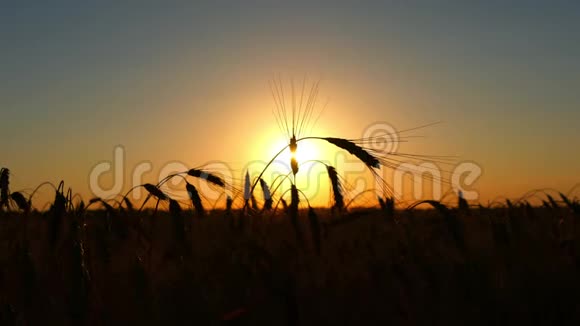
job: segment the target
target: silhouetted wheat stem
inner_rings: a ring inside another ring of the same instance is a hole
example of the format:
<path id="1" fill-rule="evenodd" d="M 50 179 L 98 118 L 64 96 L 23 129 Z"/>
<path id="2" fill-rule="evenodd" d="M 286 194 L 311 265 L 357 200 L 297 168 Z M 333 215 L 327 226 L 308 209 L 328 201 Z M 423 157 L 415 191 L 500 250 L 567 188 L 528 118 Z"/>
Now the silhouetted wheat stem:
<path id="1" fill-rule="evenodd" d="M 8 204 L 9 196 L 9 177 L 10 171 L 6 168 L 2 168 L 0 171 L 0 210 L 3 210 L 4 206 L 8 211 L 9 208 Z"/>
<path id="2" fill-rule="evenodd" d="M 163 178 L 157 185 L 159 187 L 171 179 L 175 177 L 187 175 L 197 178 L 206 180 L 208 183 L 213 184 L 224 189 L 227 185 L 224 179 L 213 173 L 197 168 L 193 168 L 186 171 L 171 174 Z"/>
<path id="3" fill-rule="evenodd" d="M 321 227 L 320 222 L 318 216 L 315 211 L 311 206 L 309 206 L 308 211 L 308 216 L 310 224 L 310 230 L 313 242 L 315 249 L 315 251 L 320 257 L 321 253 L 322 242 L 321 237 Z"/>
<path id="4" fill-rule="evenodd" d="M 182 210 L 179 204 L 176 200 L 170 199 L 169 204 L 169 211 L 173 227 L 173 237 L 176 243 L 182 254 L 189 254 L 189 246 L 186 240 L 185 226 L 185 222 Z"/>
<path id="5" fill-rule="evenodd" d="M 270 189 L 267 184 L 263 179 L 260 179 L 260 184 L 262 189 L 264 201 L 264 204 L 263 209 L 266 210 L 271 210 L 273 202 L 272 195 L 270 191 Z"/>
<path id="6" fill-rule="evenodd" d="M 443 204 L 438 201 L 434 200 L 423 200 L 415 203 L 411 205 L 406 209 L 410 211 L 421 204 L 426 203 L 430 205 L 438 211 L 444 218 L 445 223 L 456 246 L 463 253 L 465 249 L 465 243 L 464 232 L 462 224 L 458 217 L 452 212 Z"/>
<path id="7" fill-rule="evenodd" d="M 271 164 L 278 158 L 278 156 L 282 154 L 289 146 L 290 145 L 285 145 L 279 152 L 273 156 L 263 169 L 255 180 L 251 185 L 249 189 L 249 193 L 252 193 L 259 182 L 260 179 L 262 179 L 263 175 Z M 247 205 L 247 203 L 244 203 L 244 209 Z"/>
<path id="8" fill-rule="evenodd" d="M 299 194 L 297 187 L 293 184 L 291 187 L 291 201 L 289 209 L 290 216 L 291 222 L 295 230 L 296 237 L 299 244 L 303 244 L 303 238 L 298 219 Z"/>
<path id="9" fill-rule="evenodd" d="M 60 236 L 60 232 L 62 225 L 62 220 L 64 215 L 66 211 L 66 198 L 63 194 L 64 182 L 61 181 L 56 191 L 54 201 L 49 211 L 49 229 L 50 227 L 49 236 L 49 243 L 52 248 L 55 249 Z"/>

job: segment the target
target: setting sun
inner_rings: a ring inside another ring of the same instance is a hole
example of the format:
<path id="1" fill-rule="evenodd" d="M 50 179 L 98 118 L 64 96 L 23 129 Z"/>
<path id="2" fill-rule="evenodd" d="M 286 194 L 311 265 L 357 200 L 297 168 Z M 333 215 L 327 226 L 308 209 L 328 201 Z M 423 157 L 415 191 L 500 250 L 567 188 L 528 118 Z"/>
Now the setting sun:
<path id="1" fill-rule="evenodd" d="M 163 325 L 167 324 L 238 325 L 382 325 L 547 324 L 580 325 L 579 275 L 580 269 L 580 98 L 576 85 L 580 85 L 580 1 L 355 1 L 331 5 L 306 1 L 229 1 L 226 6 L 216 1 L 102 1 L 5 1 L 0 8 L 0 154 L 0 325 Z"/>
<path id="2" fill-rule="evenodd" d="M 280 161 L 289 162 L 293 156 L 298 162 L 301 169 L 307 168 L 316 162 L 313 161 L 319 160 L 324 161 L 324 154 L 323 150 L 316 145 L 314 141 L 303 141 L 299 143 L 295 152 L 291 153 L 290 149 L 284 151 L 279 157 Z M 285 145 L 277 147 L 281 148 Z"/>

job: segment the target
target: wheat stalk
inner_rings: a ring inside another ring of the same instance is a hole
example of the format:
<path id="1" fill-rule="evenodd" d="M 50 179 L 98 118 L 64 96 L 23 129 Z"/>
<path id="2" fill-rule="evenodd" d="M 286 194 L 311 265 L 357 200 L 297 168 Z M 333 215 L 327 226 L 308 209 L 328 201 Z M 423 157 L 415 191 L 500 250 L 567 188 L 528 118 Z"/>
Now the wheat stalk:
<path id="1" fill-rule="evenodd" d="M 392 218 L 394 217 L 395 209 L 395 197 L 393 196 L 389 197 L 387 197 L 385 201 L 385 210 L 388 218 Z"/>
<path id="2" fill-rule="evenodd" d="M 546 193 L 547 199 L 548 197 L 549 202 L 554 209 L 559 209 L 559 206 L 557 202 L 551 195 L 547 194 Z"/>
<path id="3" fill-rule="evenodd" d="M 169 197 L 165 194 L 156 186 L 152 184 L 146 183 L 148 184 L 144 184 L 143 186 L 151 195 L 155 197 L 159 200 L 164 201 L 169 199 Z"/>
<path id="4" fill-rule="evenodd" d="M 205 212 L 202 203 L 201 198 L 196 188 L 192 184 L 188 183 L 186 183 L 186 189 L 187 191 L 193 206 L 198 215 L 201 217 L 205 215 Z"/>
<path id="5" fill-rule="evenodd" d="M 320 138 L 338 147 L 347 151 L 351 154 L 355 156 L 369 167 L 376 168 L 380 168 L 380 163 L 379 159 L 372 155 L 363 148 L 359 146 L 353 142 L 346 139 L 341 138 L 327 137 L 323 137 L 325 138 Z"/>
<path id="6" fill-rule="evenodd" d="M 191 169 L 186 173 L 190 176 L 196 177 L 198 178 L 205 179 L 206 181 L 222 188 L 224 188 L 226 184 L 224 180 L 220 177 L 216 175 L 200 169 L 197 169 L 193 168 L 195 169 Z"/>
<path id="7" fill-rule="evenodd" d="M 309 207 L 308 216 L 310 224 L 311 234 L 317 255 L 321 255 L 321 231 L 320 222 L 316 213 L 314 209 L 310 206 Z"/>
<path id="8" fill-rule="evenodd" d="M 569 198 L 564 195 L 565 194 L 560 193 L 560 196 L 562 199 L 566 204 L 576 215 L 580 215 L 580 205 L 576 202 L 571 201 Z"/>
<path id="9" fill-rule="evenodd" d="M 251 194 L 251 200 L 250 198 L 251 208 L 255 211 L 257 211 L 259 209 L 257 201 L 255 196 L 253 195 L 255 194 Z"/>
<path id="10" fill-rule="evenodd" d="M 69 283 L 70 291 L 69 305 L 71 318 L 74 324 L 84 324 L 88 313 L 90 275 L 86 266 L 85 259 L 85 252 L 83 239 L 81 233 L 81 227 L 77 220 L 73 220 L 72 231 L 72 246 L 70 247 L 72 259 L 71 263 L 72 263 Z"/>
<path id="11" fill-rule="evenodd" d="M 281 197 L 280 201 L 282 204 L 283 208 L 285 212 L 288 212 L 289 208 L 286 200 L 282 198 Z"/>
<path id="12" fill-rule="evenodd" d="M 290 216 L 291 222 L 295 230 L 297 241 L 300 245 L 304 245 L 304 238 L 301 231 L 298 218 L 299 197 L 299 193 L 297 187 L 293 183 L 291 186 L 291 201 L 289 209 Z"/>
<path id="13" fill-rule="evenodd" d="M 232 207 L 233 203 L 233 199 L 228 195 L 226 198 L 226 213 L 228 216 L 231 212 Z"/>
<path id="14" fill-rule="evenodd" d="M 170 199 L 169 202 L 169 210 L 171 217 L 174 233 L 173 231 L 175 240 L 179 247 L 185 251 L 187 247 L 185 239 L 185 225 L 182 210 L 179 204 L 176 200 Z"/>
<path id="15" fill-rule="evenodd" d="M 78 217 L 82 217 L 83 213 L 84 213 L 86 208 L 85 206 L 85 202 L 81 199 L 77 205 L 77 207 L 75 209 L 75 215 Z"/>
<path id="16" fill-rule="evenodd" d="M 387 197 L 384 199 L 379 196 L 378 199 L 381 208 L 384 212 L 387 219 L 388 220 L 389 220 L 394 217 L 395 200 L 394 197 Z"/>
<path id="17" fill-rule="evenodd" d="M 244 191 L 243 196 L 244 200 L 246 203 L 247 204 L 249 200 L 250 200 L 252 195 L 253 189 L 251 186 L 251 185 L 249 173 L 248 170 L 245 175 L 244 184 Z"/>
<path id="18" fill-rule="evenodd" d="M 438 201 L 432 200 L 422 200 L 424 201 L 419 201 L 409 206 L 407 209 L 411 210 L 419 205 L 426 203 L 430 205 L 438 211 L 444 218 L 444 220 L 448 229 L 451 234 L 452 238 L 456 245 L 458 249 L 462 251 L 465 250 L 465 241 L 463 227 L 461 222 L 458 217 L 454 214 L 443 204 Z"/>
<path id="19" fill-rule="evenodd" d="M 469 212 L 469 205 L 467 201 L 463 196 L 463 192 L 459 191 L 458 196 L 458 209 L 462 212 L 466 214 L 470 213 Z"/>
<path id="20" fill-rule="evenodd" d="M 10 171 L 6 168 L 2 168 L 0 171 L 0 209 L 2 209 L 2 207 L 6 207 L 8 210 L 9 188 L 9 175 Z"/>
<path id="21" fill-rule="evenodd" d="M 31 206 L 27 199 L 19 192 L 15 192 L 10 194 L 10 199 L 15 202 L 19 209 L 25 212 L 25 213 L 29 212 Z"/>
<path id="22" fill-rule="evenodd" d="M 265 210 L 270 210 L 272 209 L 273 201 L 270 190 L 266 182 L 261 178 L 260 179 L 260 183 L 263 194 L 264 200 L 265 200 L 264 207 Z"/>
<path id="23" fill-rule="evenodd" d="M 122 201 L 126 206 L 128 211 L 131 212 L 135 209 L 134 208 L 133 205 L 129 199 L 130 198 L 124 197 Z"/>
<path id="24" fill-rule="evenodd" d="M 66 198 L 63 193 L 64 186 L 64 182 L 62 180 L 58 187 L 56 190 L 55 199 L 50 209 L 50 213 L 49 228 L 50 228 L 49 235 L 49 242 L 52 247 L 55 248 L 59 238 L 63 215 L 65 214 L 66 210 L 66 205 L 67 203 Z"/>
<path id="25" fill-rule="evenodd" d="M 327 165 L 327 172 L 330 180 L 331 186 L 333 192 L 334 202 L 333 209 L 342 210 L 344 206 L 344 199 L 338 177 L 338 173 L 334 167 L 330 165 Z"/>

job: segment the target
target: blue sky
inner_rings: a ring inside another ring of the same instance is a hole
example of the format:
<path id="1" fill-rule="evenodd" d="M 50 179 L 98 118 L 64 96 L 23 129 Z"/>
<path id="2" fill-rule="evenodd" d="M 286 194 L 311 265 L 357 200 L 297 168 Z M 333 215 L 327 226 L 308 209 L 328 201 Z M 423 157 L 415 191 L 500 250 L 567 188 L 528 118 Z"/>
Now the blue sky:
<path id="1" fill-rule="evenodd" d="M 203 4 L 183 2 L 149 4 L 109 2 L 88 5 L 78 2 L 28 2 L 0 5 L 0 107 L 3 124 L 0 133 L 1 165 L 13 169 L 16 186 L 30 187 L 46 180 L 66 179 L 85 193 L 86 176 L 95 163 L 109 159 L 114 145 L 124 144 L 133 163 L 148 159 L 158 164 L 172 159 L 199 164 L 215 159 L 231 162 L 253 159 L 260 154 L 255 150 L 245 151 L 237 144 L 242 134 L 259 148 L 272 130 L 254 127 L 273 123 L 272 103 L 266 82 L 277 74 L 300 78 L 305 74 L 323 80 L 322 94 L 332 99 L 320 127 L 332 133 L 356 133 L 371 121 L 389 121 L 402 129 L 435 121 L 445 122 L 429 132 L 432 142 L 411 149 L 453 155 L 481 163 L 485 172 L 480 187 L 485 191 L 515 195 L 531 188 L 549 186 L 564 190 L 580 180 L 580 154 L 573 152 L 580 142 L 577 123 L 580 119 L 578 87 L 580 79 L 578 32 L 580 28 L 580 5 L 576 2 L 521 1 L 443 2 L 425 4 L 404 1 L 330 4 L 211 1 Z M 202 148 L 193 154 L 188 148 Z"/>

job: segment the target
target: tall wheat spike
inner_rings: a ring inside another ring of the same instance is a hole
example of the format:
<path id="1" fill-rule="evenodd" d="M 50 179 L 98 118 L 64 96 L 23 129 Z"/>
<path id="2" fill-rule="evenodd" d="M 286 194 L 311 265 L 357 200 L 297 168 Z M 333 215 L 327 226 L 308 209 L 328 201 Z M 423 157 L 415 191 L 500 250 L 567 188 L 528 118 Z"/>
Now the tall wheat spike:
<path id="1" fill-rule="evenodd" d="M 358 145 L 355 140 L 351 140 L 333 137 L 316 137 L 312 136 L 304 137 L 301 134 L 309 128 L 314 126 L 309 124 L 311 124 L 317 101 L 319 86 L 319 82 L 314 83 L 309 91 L 305 92 L 306 80 L 305 78 L 300 92 L 295 93 L 294 82 L 291 80 L 291 93 L 289 97 L 285 94 L 284 86 L 281 81 L 277 80 L 270 82 L 270 90 L 275 103 L 275 108 L 273 112 L 279 127 L 289 137 L 289 144 L 274 156 L 262 171 L 258 177 L 259 180 L 263 174 L 270 165 L 281 153 L 288 148 L 291 154 L 290 163 L 295 184 L 299 166 L 296 156 L 299 141 L 309 139 L 314 139 L 323 140 L 349 152 L 360 160 L 372 170 L 380 168 L 381 163 L 380 159 L 372 154 L 363 147 Z M 337 186 L 332 189 L 336 195 L 335 200 L 335 208 L 340 208 L 344 205 L 342 196 Z M 250 189 L 253 191 L 257 184 L 257 180 Z M 318 120 L 322 111 L 320 111 L 314 122 Z M 368 138 L 360 141 L 361 143 L 368 142 Z M 374 176 L 380 178 L 377 173 L 373 170 Z M 288 97 L 291 100 L 288 106 L 287 101 Z M 333 184 L 338 186 L 338 181 Z"/>
<path id="2" fill-rule="evenodd" d="M 203 217 L 205 215 L 205 211 L 202 203 L 201 198 L 196 188 L 192 184 L 188 183 L 186 183 L 186 189 L 187 191 L 193 206 L 199 217 Z"/>
<path id="3" fill-rule="evenodd" d="M 251 198 L 252 193 L 251 192 L 251 185 L 249 171 L 247 171 L 245 175 L 244 187 L 244 191 L 243 196 L 245 202 L 248 203 L 248 202 Z"/>
<path id="4" fill-rule="evenodd" d="M 270 190 L 266 182 L 261 178 L 260 179 L 260 183 L 263 194 L 264 200 L 264 209 L 266 210 L 270 210 L 272 209 L 273 201 Z"/>
<path id="5" fill-rule="evenodd" d="M 253 188 L 251 184 L 250 179 L 249 171 L 246 171 L 246 172 L 244 180 L 244 187 L 243 194 L 244 204 L 243 209 L 239 210 L 239 214 L 237 228 L 239 229 L 243 229 L 246 221 L 245 222 L 246 214 L 246 208 L 247 210 L 249 204 L 252 197 Z M 234 226 L 234 221 L 232 221 L 232 225 Z"/>
<path id="6" fill-rule="evenodd" d="M 55 194 L 55 199 L 51 207 L 49 214 L 50 214 L 49 227 L 50 228 L 49 235 L 49 242 L 52 247 L 55 248 L 59 238 L 60 234 L 61 226 L 63 217 L 66 211 L 66 198 L 63 193 L 64 184 L 65 183 L 61 182 Z"/>

